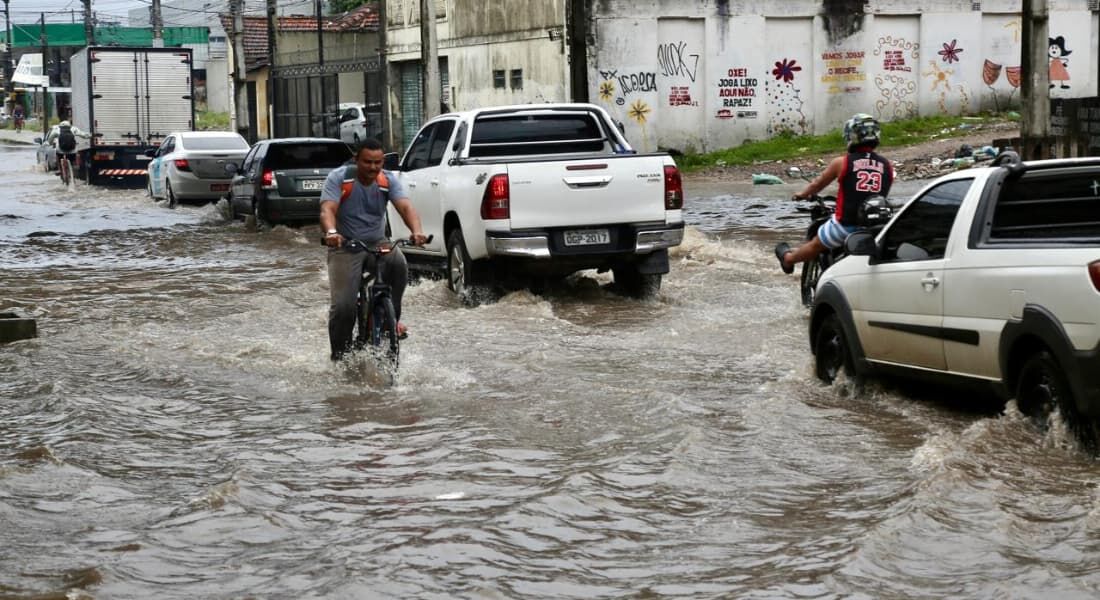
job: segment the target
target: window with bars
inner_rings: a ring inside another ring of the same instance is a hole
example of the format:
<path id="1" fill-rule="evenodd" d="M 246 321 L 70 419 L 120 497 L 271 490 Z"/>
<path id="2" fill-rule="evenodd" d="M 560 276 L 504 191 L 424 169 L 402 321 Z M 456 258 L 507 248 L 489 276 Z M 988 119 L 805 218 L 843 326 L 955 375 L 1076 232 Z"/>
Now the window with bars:
<path id="1" fill-rule="evenodd" d="M 510 73 L 510 87 L 515 90 L 523 88 L 523 73 L 522 69 L 512 69 Z"/>
<path id="2" fill-rule="evenodd" d="M 505 71 L 501 69 L 502 70 L 493 70 L 493 87 L 496 89 L 502 89 L 506 88 L 506 82 Z"/>

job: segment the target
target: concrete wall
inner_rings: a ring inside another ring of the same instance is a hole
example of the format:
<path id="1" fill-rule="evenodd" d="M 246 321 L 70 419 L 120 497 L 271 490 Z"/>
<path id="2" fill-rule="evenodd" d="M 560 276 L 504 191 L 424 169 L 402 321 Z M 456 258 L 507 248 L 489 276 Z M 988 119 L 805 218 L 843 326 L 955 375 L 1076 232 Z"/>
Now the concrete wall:
<path id="1" fill-rule="evenodd" d="M 784 132 L 820 134 L 837 128 L 854 112 L 869 112 L 884 120 L 936 114 L 970 114 L 985 110 L 1005 110 L 1019 106 L 1020 64 L 1021 2 L 1013 0 L 900 0 L 760 1 L 593 0 L 588 83 L 591 97 L 624 123 L 629 139 L 640 149 L 674 148 L 683 151 L 709 151 Z M 1065 69 L 1052 68 L 1052 74 L 1070 78 L 1054 81 L 1051 97 L 1083 97 L 1097 94 L 1098 14 L 1088 10 L 1088 0 L 1050 0 L 1050 38 L 1064 37 L 1067 50 Z"/>
<path id="2" fill-rule="evenodd" d="M 524 0 L 498 0 L 491 2 L 468 0 L 438 0 L 437 5 L 437 34 L 439 55 L 447 61 L 452 110 L 466 110 L 490 105 L 565 101 L 567 97 L 567 59 L 561 37 L 551 40 L 549 30 L 563 31 L 565 16 L 564 0 L 541 0 L 535 3 Z M 420 59 L 420 29 L 417 8 L 419 0 L 387 0 L 389 59 L 391 63 Z M 504 70 L 507 78 L 505 88 L 494 87 L 493 70 Z M 522 87 L 511 86 L 510 75 L 513 70 L 521 70 L 523 75 Z M 390 85 L 391 107 L 399 107 L 397 86 Z"/>

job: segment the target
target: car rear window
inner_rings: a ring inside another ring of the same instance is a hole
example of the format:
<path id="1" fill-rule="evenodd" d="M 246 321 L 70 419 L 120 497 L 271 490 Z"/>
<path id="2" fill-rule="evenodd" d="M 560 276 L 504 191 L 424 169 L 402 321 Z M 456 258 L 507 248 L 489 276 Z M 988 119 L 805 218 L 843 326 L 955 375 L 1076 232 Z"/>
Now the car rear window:
<path id="1" fill-rule="evenodd" d="M 1018 179 L 1007 181 L 995 206 L 990 233 L 990 239 L 1001 241 L 1100 239 L 1100 172 L 1079 170 L 1071 173 L 1061 172 L 1028 173 Z"/>
<path id="2" fill-rule="evenodd" d="M 319 168 L 333 168 L 343 165 L 352 155 L 351 150 L 342 142 L 325 143 L 274 144 L 269 147 L 264 163 L 266 168 L 273 169 Z"/>
<path id="3" fill-rule="evenodd" d="M 242 138 L 237 136 L 211 137 L 202 137 L 180 136 L 185 148 L 191 150 L 247 150 L 249 147 L 248 143 Z"/>
<path id="4" fill-rule="evenodd" d="M 478 118 L 474 123 L 469 156 L 475 157 L 540 154 L 599 152 L 605 148 L 605 136 L 595 118 L 588 114 L 537 114 L 533 115 L 483 116 Z"/>

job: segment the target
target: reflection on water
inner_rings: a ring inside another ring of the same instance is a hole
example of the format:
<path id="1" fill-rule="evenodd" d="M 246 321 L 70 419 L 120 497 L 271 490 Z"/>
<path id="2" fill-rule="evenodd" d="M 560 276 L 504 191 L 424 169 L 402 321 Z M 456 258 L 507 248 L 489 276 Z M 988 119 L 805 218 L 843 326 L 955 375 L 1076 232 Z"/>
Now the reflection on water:
<path id="1" fill-rule="evenodd" d="M 1014 409 L 961 403 L 949 394 L 883 384 L 820 386 L 813 377 L 795 281 L 776 270 L 769 247 L 804 226 L 785 200 L 791 189 L 696 193 L 686 209 L 691 225 L 657 299 L 637 302 L 613 294 L 606 274 L 584 273 L 541 295 L 521 291 L 472 310 L 457 304 L 441 281 L 425 280 L 409 288 L 405 308 L 411 331 L 396 380 L 379 378 L 363 365 L 334 365 L 327 360 L 327 283 L 314 229 L 257 232 L 222 220 L 216 206 L 184 206 L 174 212 L 134 192 L 78 191 L 63 197 L 55 180 L 32 170 L 33 152 L 5 152 L 19 168 L 0 196 L 0 232 L 0 305 L 37 316 L 41 337 L 0 347 L 0 596 L 117 598 L 568 597 L 1087 597 L 1096 590 L 1098 516 L 1095 469 L 1057 430 L 1043 436 Z"/>

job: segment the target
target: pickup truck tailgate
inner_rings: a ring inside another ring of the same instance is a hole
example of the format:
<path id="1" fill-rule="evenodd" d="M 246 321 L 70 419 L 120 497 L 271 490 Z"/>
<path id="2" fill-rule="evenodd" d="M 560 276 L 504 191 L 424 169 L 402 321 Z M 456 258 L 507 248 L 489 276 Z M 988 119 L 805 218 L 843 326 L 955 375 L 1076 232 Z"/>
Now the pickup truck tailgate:
<path id="1" fill-rule="evenodd" d="M 510 203 L 510 222 L 512 229 L 537 228 L 665 221 L 664 194 L 664 156 L 629 155 L 617 157 L 508 164 Z"/>

